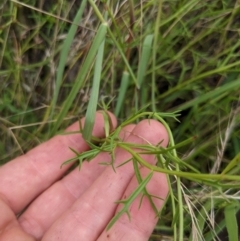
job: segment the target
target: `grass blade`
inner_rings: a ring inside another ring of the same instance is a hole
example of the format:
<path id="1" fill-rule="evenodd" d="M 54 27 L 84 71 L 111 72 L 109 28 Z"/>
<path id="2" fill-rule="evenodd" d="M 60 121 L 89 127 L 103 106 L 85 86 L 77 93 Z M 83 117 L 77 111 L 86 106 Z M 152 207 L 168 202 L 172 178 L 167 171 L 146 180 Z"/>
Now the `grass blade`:
<path id="1" fill-rule="evenodd" d="M 60 54 L 59 67 L 58 65 L 56 80 L 56 84 L 53 96 L 53 98 L 51 106 L 51 112 L 50 116 L 51 118 L 54 112 L 58 97 L 60 88 L 62 83 L 63 78 L 63 74 L 65 66 L 67 60 L 67 56 L 68 54 L 75 35 L 78 28 L 78 25 L 82 18 L 83 12 L 85 8 L 87 1 L 88 0 L 83 0 L 81 3 L 81 5 L 74 19 L 66 38 L 63 45 L 62 50 Z"/>
<path id="2" fill-rule="evenodd" d="M 148 61 L 149 61 L 152 49 L 152 45 L 153 35 L 148 35 L 144 40 L 142 50 L 140 62 L 138 67 L 137 80 L 137 81 L 139 88 L 141 87 L 144 77 L 145 76 L 148 63 Z"/>
<path id="3" fill-rule="evenodd" d="M 217 88 L 205 94 L 200 97 L 194 99 L 180 106 L 178 106 L 178 109 L 184 110 L 198 104 L 200 104 L 206 101 L 213 100 L 223 94 L 224 95 L 229 95 L 229 92 L 232 91 L 236 90 L 240 88 L 240 79 L 234 81 Z"/>
<path id="4" fill-rule="evenodd" d="M 115 114 L 117 118 L 121 110 L 123 102 L 125 98 L 125 96 L 129 83 L 129 73 L 126 71 L 124 71 L 122 76 L 121 83 L 117 99 L 117 102 L 114 114 Z"/>
<path id="5" fill-rule="evenodd" d="M 94 126 L 95 117 L 98 101 L 99 91 L 101 76 L 102 68 L 102 64 L 104 51 L 104 47 L 105 41 L 103 41 L 99 48 L 95 64 L 95 68 L 94 73 L 93 82 L 91 95 L 87 109 L 86 116 L 86 118 L 83 131 L 83 136 L 85 140 L 90 141 L 91 139 L 93 126 Z M 105 33 L 103 34 L 106 34 L 106 30 Z"/>
<path id="6" fill-rule="evenodd" d="M 227 230 L 228 234 L 228 240 L 230 241 L 234 241 L 238 240 L 238 225 L 236 215 L 238 210 L 236 206 L 236 205 L 240 206 L 239 205 L 238 203 L 232 203 L 228 205 L 227 205 L 224 210 L 225 220 Z"/>
<path id="7" fill-rule="evenodd" d="M 57 120 L 52 130 L 51 134 L 54 134 L 60 125 L 63 119 L 67 113 L 71 106 L 85 79 L 91 67 L 94 60 L 96 54 L 105 37 L 108 26 L 107 23 L 102 23 L 104 24 L 101 24 L 99 29 L 93 41 L 92 45 L 79 73 L 73 86 L 70 93 L 69 93 L 68 97 L 64 103 L 62 107 L 62 111 L 60 113 L 57 118 Z"/>

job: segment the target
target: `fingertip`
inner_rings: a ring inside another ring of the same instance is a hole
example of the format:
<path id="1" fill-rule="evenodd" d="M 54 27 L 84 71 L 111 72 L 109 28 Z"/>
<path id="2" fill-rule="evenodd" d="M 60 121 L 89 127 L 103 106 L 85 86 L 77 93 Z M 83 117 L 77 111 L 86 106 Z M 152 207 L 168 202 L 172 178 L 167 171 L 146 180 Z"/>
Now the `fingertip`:
<path id="1" fill-rule="evenodd" d="M 152 144 L 152 145 L 156 145 L 161 142 L 161 146 L 166 147 L 168 144 L 169 140 L 169 136 L 167 131 L 163 124 L 158 121 L 151 119 L 146 119 L 141 121 L 136 125 L 136 126 L 132 132 L 135 135 L 143 139 L 143 142 L 147 143 L 146 142 L 146 141 Z"/>
<path id="2" fill-rule="evenodd" d="M 123 141 L 125 141 L 131 133 L 136 126 L 135 124 L 130 124 L 122 128 L 121 132 L 119 134 L 119 138 Z"/>
<path id="3" fill-rule="evenodd" d="M 109 123 L 108 123 L 110 128 L 110 132 L 114 130 L 116 128 L 117 124 L 117 120 L 114 114 L 108 111 L 103 111 L 101 110 L 96 112 L 95 121 L 92 133 L 93 136 L 103 136 L 105 133 L 105 123 L 106 119 L 104 118 L 104 114 L 107 114 Z"/>
<path id="4" fill-rule="evenodd" d="M 108 117 L 110 123 L 111 131 L 115 129 L 116 128 L 118 123 L 117 124 L 117 119 L 116 117 L 112 112 L 108 111 L 98 111 L 97 114 L 99 113 L 103 115 L 103 113 L 105 113 L 109 116 Z"/>
<path id="5" fill-rule="evenodd" d="M 117 120 L 114 114 L 108 111 L 105 112 L 101 111 L 97 111 L 95 117 L 95 122 L 93 128 L 92 135 L 95 136 L 99 137 L 103 137 L 105 133 L 104 128 L 105 121 L 104 117 L 104 113 L 106 113 L 107 114 L 110 126 L 110 131 L 112 131 L 116 128 L 117 124 Z M 65 130 L 68 131 L 76 131 L 80 129 L 80 126 L 79 121 L 74 123 Z M 80 121 L 83 129 L 83 127 L 85 122 L 85 117 L 83 117 Z"/>

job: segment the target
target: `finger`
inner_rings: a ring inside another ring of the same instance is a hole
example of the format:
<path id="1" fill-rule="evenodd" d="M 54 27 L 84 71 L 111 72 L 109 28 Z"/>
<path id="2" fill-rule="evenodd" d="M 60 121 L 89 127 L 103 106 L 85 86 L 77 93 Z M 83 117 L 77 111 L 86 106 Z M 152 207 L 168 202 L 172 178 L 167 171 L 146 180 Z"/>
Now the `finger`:
<path id="1" fill-rule="evenodd" d="M 0 208 L 1 212 L 0 225 L 0 241 L 10 241 L 14 240 L 23 241 L 34 241 L 34 238 L 30 236 L 32 235 L 27 234 L 22 230 L 17 221 L 14 213 L 6 203 L 4 200 L 4 198 L 3 196 L 0 200 Z"/>
<path id="2" fill-rule="evenodd" d="M 15 213 L 17 213 L 23 209 L 26 205 L 44 190 L 61 177 L 70 166 L 65 166 L 60 168 L 61 164 L 68 159 L 72 158 L 76 155 L 68 148 L 71 147 L 79 152 L 82 152 L 88 149 L 88 145 L 84 140 L 81 134 L 71 134 L 67 135 L 59 135 L 33 149 L 26 154 L 8 163 L 0 168 L 0 192 L 8 201 L 10 206 Z M 98 112 L 96 116 L 95 124 L 93 130 L 93 136 L 104 137 L 104 119 L 102 113 Z M 75 123 L 66 130 L 69 131 L 75 131 L 79 130 L 79 123 Z M 116 119 L 113 114 L 109 113 L 113 126 L 116 127 Z M 85 119 L 81 119 L 82 126 Z"/>
<path id="3" fill-rule="evenodd" d="M 107 167 L 104 171 L 88 190 L 74 203 L 72 207 L 61 216 L 60 219 L 55 222 L 43 238 L 43 240 L 70 240 L 74 241 L 84 237 L 84 240 L 96 240 L 103 230 L 113 215 L 116 208 L 115 201 L 120 199 L 133 175 L 134 172 L 132 164 L 130 162 L 116 169 L 116 172 L 112 171 L 112 167 Z M 144 120 L 137 125 L 127 139 L 127 142 L 142 144 L 151 143 L 154 145 L 162 141 L 162 145 L 166 146 L 168 142 L 168 136 L 166 130 L 162 124 L 154 120 Z M 116 166 L 130 159 L 131 155 L 127 152 L 121 149 L 116 152 L 115 159 Z M 153 155 L 141 155 L 148 162 L 154 163 L 155 159 Z M 63 232 L 62 227 L 66 227 Z"/>
<path id="4" fill-rule="evenodd" d="M 12 228 L 7 230 L 0 236 L 0 241 L 14 241 L 12 240 L 21 241 L 34 241 L 35 239 L 28 234 L 24 232 L 21 228 L 18 223 L 15 225 L 10 227 Z"/>
<path id="5" fill-rule="evenodd" d="M 103 165 L 99 165 L 99 163 L 104 162 L 111 162 L 111 157 L 107 152 L 103 152 L 89 162 L 83 162 L 81 169 L 77 168 L 71 172 L 61 180 L 57 182 L 39 196 L 27 209 L 19 219 L 20 224 L 26 232 L 38 239 L 40 239 L 46 231 L 59 216 L 71 206 L 81 195 L 84 191 L 88 189 L 95 180 L 104 170 L 107 167 Z M 124 140 L 128 136 L 135 126 L 136 125 L 128 125 L 120 132 L 119 137 Z"/>
<path id="6" fill-rule="evenodd" d="M 104 230 L 104 231 L 99 238 L 98 241 L 112 240 L 117 241 L 129 241 L 134 240 L 141 241 L 145 241 L 149 240 L 149 238 L 157 222 L 156 214 L 153 209 L 147 197 L 145 197 L 141 200 L 141 195 L 139 195 L 134 201 L 130 207 L 129 212 L 131 219 L 130 221 L 126 214 L 125 214 L 119 218 L 112 228 L 108 231 Z M 154 173 L 146 188 L 149 194 L 155 196 L 159 197 L 161 199 L 152 198 L 155 206 L 160 211 L 168 194 L 168 189 L 169 191 L 166 175 L 161 173 Z M 137 187 L 138 183 L 134 176 L 121 199 L 127 199 L 131 194 Z M 149 174 L 149 170 L 146 168 L 141 168 L 140 172 L 143 179 Z M 120 211 L 124 207 L 121 205 L 119 205 L 116 212 Z M 140 207 L 140 202 L 142 203 Z"/>

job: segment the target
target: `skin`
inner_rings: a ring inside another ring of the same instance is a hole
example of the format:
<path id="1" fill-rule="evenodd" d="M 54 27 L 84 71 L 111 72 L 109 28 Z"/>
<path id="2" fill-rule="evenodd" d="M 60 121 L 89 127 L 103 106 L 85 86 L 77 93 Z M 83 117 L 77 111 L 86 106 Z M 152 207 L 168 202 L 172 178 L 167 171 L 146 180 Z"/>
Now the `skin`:
<path id="1" fill-rule="evenodd" d="M 77 168 L 66 174 L 71 165 L 60 167 L 63 162 L 76 156 L 68 147 L 71 147 L 79 152 L 83 152 L 90 149 L 80 134 L 56 136 L 25 154 L 9 162 L 0 168 L 0 241 L 26 241 L 41 240 L 45 241 L 66 240 L 77 240 L 100 241 L 105 240 L 124 241 L 133 240 L 144 241 L 148 240 L 157 222 L 156 216 L 147 199 L 143 198 L 141 208 L 139 209 L 140 196 L 135 200 L 130 208 L 131 222 L 124 213 L 109 231 L 106 231 L 106 226 L 113 216 L 123 206 L 114 201 L 127 198 L 138 185 L 131 162 L 120 167 L 114 172 L 111 166 L 98 165 L 102 162 L 111 162 L 111 157 L 106 153 L 101 153 L 89 162 L 83 162 L 81 170 Z M 124 128 L 120 134 L 120 138 L 127 142 L 142 144 L 150 143 L 155 145 L 162 141 L 162 146 L 168 146 L 168 133 L 161 123 L 154 120 L 144 120 L 135 125 L 130 125 Z M 161 173 L 155 173 L 147 185 L 148 192 L 163 199 L 152 199 L 159 210 L 168 194 L 168 186 L 166 176 Z M 104 122 L 102 114 L 98 111 L 92 135 L 99 137 L 104 137 Z M 115 167 L 131 158 L 130 154 L 121 149 L 115 149 Z M 153 164 L 157 161 L 153 155 L 141 155 L 145 160 Z M 75 131 L 79 129 L 79 123 L 74 123 L 66 131 Z M 114 129 L 117 125 L 117 121 L 113 114 L 109 113 Z M 141 173 L 143 178 L 149 174 L 149 170 L 141 167 Z M 84 124 L 84 118 L 80 121 Z"/>

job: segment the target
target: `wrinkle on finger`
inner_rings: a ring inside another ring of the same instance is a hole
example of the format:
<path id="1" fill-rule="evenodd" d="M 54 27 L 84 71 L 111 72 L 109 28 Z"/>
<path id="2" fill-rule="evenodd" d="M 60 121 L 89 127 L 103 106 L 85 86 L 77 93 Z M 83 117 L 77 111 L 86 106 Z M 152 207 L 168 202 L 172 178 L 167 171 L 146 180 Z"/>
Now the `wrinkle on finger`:
<path id="1" fill-rule="evenodd" d="M 123 141 L 126 141 L 130 134 L 132 134 L 132 132 L 136 126 L 135 124 L 130 124 L 126 126 L 122 128 L 122 129 L 119 134 L 119 138 Z"/>
<path id="2" fill-rule="evenodd" d="M 1 215 L 0 222 L 0 234 L 3 233 L 4 229 L 8 227 L 11 224 L 16 222 L 16 218 L 14 213 L 13 212 L 10 208 L 7 201 L 3 196 L 0 196 L 0 211 Z"/>
<path id="3" fill-rule="evenodd" d="M 161 147 L 165 147 L 167 146 L 169 141 L 169 137 L 166 129 L 162 124 L 155 120 L 142 120 L 133 130 L 129 139 L 128 138 L 128 142 L 132 142 L 132 138 L 135 142 L 136 138 L 139 140 L 137 142 L 140 146 L 141 144 L 145 145 L 147 144 L 151 145 L 155 145 L 154 146 L 160 143 Z"/>

